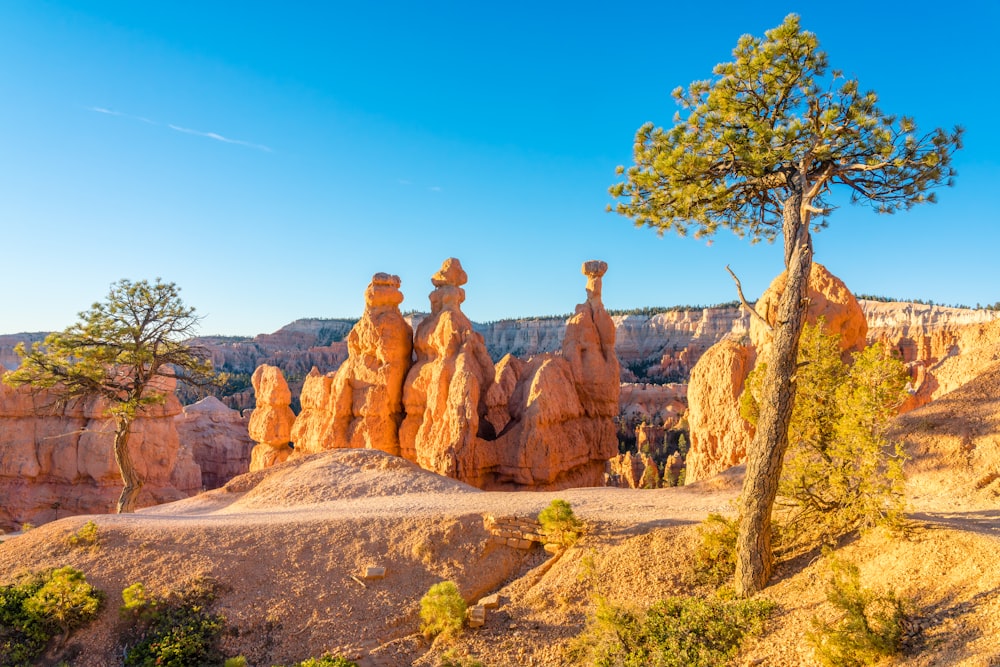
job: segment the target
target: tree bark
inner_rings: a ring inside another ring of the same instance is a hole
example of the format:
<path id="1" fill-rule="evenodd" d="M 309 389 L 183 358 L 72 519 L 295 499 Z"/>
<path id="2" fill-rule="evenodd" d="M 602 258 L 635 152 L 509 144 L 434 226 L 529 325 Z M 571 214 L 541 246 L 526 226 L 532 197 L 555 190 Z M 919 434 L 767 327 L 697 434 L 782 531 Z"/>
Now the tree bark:
<path id="1" fill-rule="evenodd" d="M 114 440 L 114 454 L 124 485 L 116 507 L 116 513 L 129 513 L 133 511 L 143 483 L 141 478 L 135 468 L 128 445 L 132 423 L 132 419 L 127 417 L 116 419 L 116 430 Z"/>
<path id="2" fill-rule="evenodd" d="M 807 307 L 808 284 L 813 255 L 808 223 L 801 215 L 802 195 L 794 195 L 784 204 L 783 219 L 786 271 L 786 284 L 778 305 L 777 321 L 773 323 L 770 353 L 763 361 L 767 364 L 761 391 L 759 415 L 755 435 L 748 451 L 744 484 L 739 501 L 739 520 L 736 551 L 735 587 L 737 595 L 747 598 L 766 587 L 773 565 L 771 538 L 771 514 L 776 496 L 783 459 L 788 443 L 788 428 L 794 404 L 798 345 Z"/>

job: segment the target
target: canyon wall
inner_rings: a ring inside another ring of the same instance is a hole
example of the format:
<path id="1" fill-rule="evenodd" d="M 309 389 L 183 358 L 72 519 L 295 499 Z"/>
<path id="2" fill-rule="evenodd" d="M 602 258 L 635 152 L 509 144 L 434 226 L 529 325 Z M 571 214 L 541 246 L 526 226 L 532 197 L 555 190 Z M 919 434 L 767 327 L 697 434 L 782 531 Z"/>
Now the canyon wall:
<path id="1" fill-rule="evenodd" d="M 123 485 L 113 453 L 114 424 L 105 416 L 106 404 L 98 400 L 74 401 L 64 406 L 57 403 L 50 392 L 33 392 L 29 387 L 12 388 L 0 382 L 0 530 L 15 530 L 24 523 L 39 524 L 75 514 L 104 513 L 113 511 Z M 140 507 L 176 500 L 222 484 L 247 469 L 251 443 L 246 434 L 246 420 L 214 399 L 182 408 L 174 392 L 175 380 L 164 378 L 165 403 L 148 407 L 133 425 L 129 443 L 136 468 L 144 482 L 138 503 Z"/>

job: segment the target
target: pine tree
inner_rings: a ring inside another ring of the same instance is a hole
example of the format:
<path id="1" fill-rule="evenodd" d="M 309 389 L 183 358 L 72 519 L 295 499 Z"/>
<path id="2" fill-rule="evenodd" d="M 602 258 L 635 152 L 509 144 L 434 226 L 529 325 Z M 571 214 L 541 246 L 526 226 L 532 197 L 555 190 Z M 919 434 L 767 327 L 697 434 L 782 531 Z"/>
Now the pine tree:
<path id="1" fill-rule="evenodd" d="M 705 237 L 724 227 L 755 242 L 782 237 L 787 280 L 773 327 L 771 352 L 762 381 L 763 398 L 756 434 L 748 452 L 746 474 L 740 505 L 736 590 L 739 595 L 751 595 L 766 586 L 773 565 L 770 519 L 788 439 L 787 428 L 794 403 L 797 348 L 805 311 L 808 280 L 813 254 L 811 232 L 820 230 L 832 209 L 827 198 L 835 185 L 849 190 L 852 203 L 870 204 L 876 211 L 889 213 L 934 200 L 933 187 L 952 183 L 951 155 L 961 144 L 961 130 L 918 133 L 914 119 L 884 114 L 877 106 L 876 93 L 862 91 L 857 80 L 845 78 L 838 70 L 828 71 L 827 58 L 814 34 L 800 29 L 799 17 L 790 14 L 780 26 L 766 32 L 764 38 L 745 35 L 739 39 L 731 61 L 716 65 L 712 79 L 697 81 L 672 93 L 680 106 L 672 128 L 662 129 L 648 123 L 639 129 L 634 144 L 634 166 L 618 169 L 626 178 L 609 190 L 618 199 L 615 210 L 642 226 Z"/>

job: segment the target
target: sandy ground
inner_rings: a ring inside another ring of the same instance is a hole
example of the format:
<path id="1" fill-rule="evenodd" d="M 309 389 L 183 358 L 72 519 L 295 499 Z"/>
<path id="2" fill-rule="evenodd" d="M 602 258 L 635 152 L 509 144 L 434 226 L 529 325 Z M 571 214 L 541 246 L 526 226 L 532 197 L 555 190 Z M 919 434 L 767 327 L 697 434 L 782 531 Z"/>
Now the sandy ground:
<path id="1" fill-rule="evenodd" d="M 663 490 L 575 489 L 552 493 L 482 492 L 379 452 L 342 449 L 237 478 L 223 489 L 125 516 L 74 517 L 47 524 L 0 544 L 0 583 L 14 579 L 19 572 L 69 564 L 82 570 L 109 597 L 98 621 L 78 632 L 67 645 L 69 664 L 82 667 L 121 665 L 121 624 L 117 612 L 122 588 L 140 581 L 153 591 L 176 589 L 195 577 L 210 576 L 222 584 L 215 609 L 227 618 L 230 629 L 222 640 L 228 655 L 243 654 L 254 667 L 293 662 L 328 651 L 358 659 L 363 667 L 437 665 L 447 650 L 476 657 L 487 665 L 563 665 L 568 641 L 581 632 L 599 594 L 618 604 L 646 606 L 668 595 L 697 593 L 688 576 L 696 526 L 710 512 L 730 513 L 741 481 L 739 469 L 690 487 Z M 840 547 L 837 556 L 859 564 L 865 586 L 894 589 L 912 602 L 913 631 L 897 664 L 922 665 L 1000 666 L 1000 450 L 996 440 L 1000 370 L 941 409 L 937 402 L 908 415 L 902 433 L 915 456 L 910 466 L 911 529 L 903 537 L 874 532 Z M 736 662 L 742 665 L 811 665 L 815 663 L 803 638 L 813 616 L 830 614 L 824 593 L 829 575 L 825 558 L 811 554 L 781 565 L 765 594 L 779 605 L 763 636 L 750 640 Z M 568 499 L 588 530 L 577 546 L 554 558 L 538 547 L 525 551 L 489 542 L 485 516 L 534 516 L 554 498 Z M 481 629 L 468 630 L 453 644 L 429 643 L 418 634 L 419 600 L 433 583 L 453 579 L 469 602 L 498 591 L 501 603 Z M 90 518 L 100 526 L 98 547 L 71 547 L 64 540 Z M 386 567 L 386 579 L 361 581 L 354 578 L 370 566 Z"/>

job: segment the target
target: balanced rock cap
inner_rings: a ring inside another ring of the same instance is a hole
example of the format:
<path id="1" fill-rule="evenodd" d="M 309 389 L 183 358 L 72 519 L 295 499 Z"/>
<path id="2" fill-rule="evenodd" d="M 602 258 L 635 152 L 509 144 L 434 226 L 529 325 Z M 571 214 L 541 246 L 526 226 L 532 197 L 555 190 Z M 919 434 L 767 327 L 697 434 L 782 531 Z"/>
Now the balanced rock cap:
<path id="1" fill-rule="evenodd" d="M 460 261 L 456 258 L 448 258 L 442 264 L 441 269 L 432 276 L 432 284 L 436 287 L 441 287 L 446 285 L 455 286 L 460 286 L 466 284 L 468 280 L 468 276 L 462 267 Z"/>

